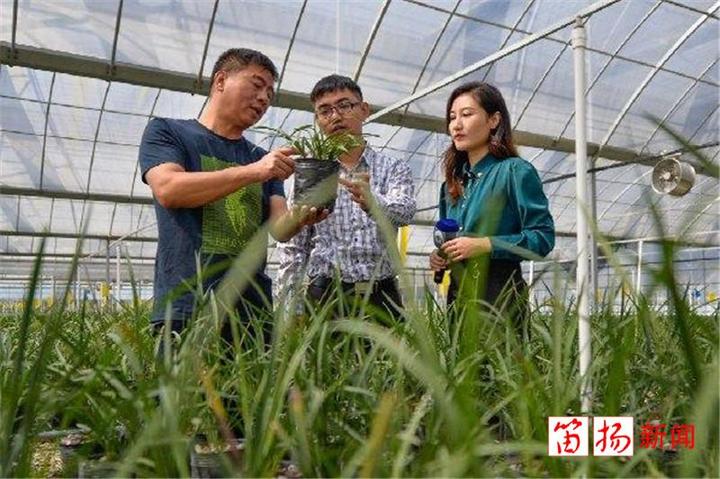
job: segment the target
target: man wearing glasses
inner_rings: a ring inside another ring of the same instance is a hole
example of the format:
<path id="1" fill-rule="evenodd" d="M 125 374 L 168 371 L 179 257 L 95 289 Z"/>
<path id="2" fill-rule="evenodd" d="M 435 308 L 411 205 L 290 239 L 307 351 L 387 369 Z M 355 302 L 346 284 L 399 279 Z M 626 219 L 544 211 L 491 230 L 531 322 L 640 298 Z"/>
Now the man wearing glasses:
<path id="1" fill-rule="evenodd" d="M 289 241 L 279 245 L 280 266 L 278 283 L 285 292 L 297 290 L 307 277 L 307 296 L 313 301 L 321 304 L 336 298 L 333 287 L 336 279 L 341 286 L 346 306 L 357 302 L 358 298 L 368 297 L 368 304 L 375 312 L 399 318 L 402 302 L 394 269 L 386 250 L 395 245 L 388 245 L 374 214 L 383 214 L 394 228 L 407 225 L 414 215 L 416 207 L 412 174 L 407 162 L 386 156 L 364 145 L 339 158 L 341 185 L 333 212 L 324 221 L 305 227 Z M 369 105 L 364 101 L 360 87 L 350 77 L 331 75 L 322 79 L 314 86 L 310 97 L 314 107 L 318 126 L 327 134 L 346 132 L 361 135 L 363 123 L 370 113 Z M 370 208 L 371 200 L 378 208 Z"/>

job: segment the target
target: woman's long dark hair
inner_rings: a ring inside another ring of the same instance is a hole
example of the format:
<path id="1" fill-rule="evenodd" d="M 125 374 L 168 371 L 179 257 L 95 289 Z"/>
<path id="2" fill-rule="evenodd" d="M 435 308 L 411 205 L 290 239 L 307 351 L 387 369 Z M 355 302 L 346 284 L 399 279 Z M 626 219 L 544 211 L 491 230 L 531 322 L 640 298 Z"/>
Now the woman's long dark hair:
<path id="1" fill-rule="evenodd" d="M 447 102 L 446 111 L 446 127 L 449 131 L 450 115 L 453 102 L 463 94 L 470 93 L 482 109 L 490 116 L 499 111 L 501 119 L 498 127 L 491 131 L 489 147 L 489 153 L 498 159 L 519 156 L 513 143 L 510 117 L 503 97 L 499 90 L 491 84 L 477 82 L 468 82 L 453 90 Z M 462 173 L 464 166 L 468 161 L 467 152 L 457 150 L 452 140 L 450 145 L 443 156 L 443 165 L 447 190 L 454 204 L 463 191 L 462 180 Z"/>

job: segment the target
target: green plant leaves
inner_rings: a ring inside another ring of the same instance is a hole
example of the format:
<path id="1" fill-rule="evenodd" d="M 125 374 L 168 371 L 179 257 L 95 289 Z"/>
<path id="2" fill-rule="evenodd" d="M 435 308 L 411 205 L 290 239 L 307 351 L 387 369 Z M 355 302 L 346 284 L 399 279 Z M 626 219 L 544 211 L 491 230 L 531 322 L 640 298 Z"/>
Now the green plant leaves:
<path id="1" fill-rule="evenodd" d="M 289 133 L 277 128 L 267 127 L 262 126 L 255 128 L 262 131 L 267 131 L 285 140 L 287 144 L 296 150 L 297 154 L 303 157 L 321 160 L 336 160 L 341 156 L 360 146 L 364 145 L 363 135 L 359 136 L 348 132 L 340 132 L 329 134 L 324 133 L 316 124 L 306 124 L 296 128 Z"/>

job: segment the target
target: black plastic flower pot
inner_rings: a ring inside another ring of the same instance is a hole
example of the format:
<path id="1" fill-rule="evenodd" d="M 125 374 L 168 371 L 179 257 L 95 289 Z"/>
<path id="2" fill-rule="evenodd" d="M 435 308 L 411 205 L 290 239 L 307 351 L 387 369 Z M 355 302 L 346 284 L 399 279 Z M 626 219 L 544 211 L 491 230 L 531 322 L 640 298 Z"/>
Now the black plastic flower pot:
<path id="1" fill-rule="evenodd" d="M 287 460 L 283 460 L 280 464 L 276 478 L 279 479 L 302 479 L 303 477 L 302 473 L 297 465 L 291 461 Z"/>
<path id="2" fill-rule="evenodd" d="M 190 454 L 191 478 L 207 478 L 232 477 L 232 471 L 227 470 L 227 467 L 231 467 L 237 470 L 241 468 L 242 457 L 244 450 L 244 444 L 242 440 L 223 446 L 211 446 L 203 440 L 196 438 L 191 445 Z"/>
<path id="3" fill-rule="evenodd" d="M 77 462 L 78 452 L 84 444 L 85 436 L 81 433 L 71 433 L 62 438 L 59 443 L 59 449 L 61 458 L 66 466 L 70 464 L 77 466 Z"/>
<path id="4" fill-rule="evenodd" d="M 80 477 L 115 477 L 117 465 L 107 458 L 122 456 L 122 451 L 127 443 L 127 430 L 123 425 L 119 425 L 114 428 L 114 440 L 104 442 L 105 447 L 92 436 L 89 430 L 78 429 L 65 431 L 70 433 L 64 435 L 58 443 L 60 455 L 63 465 L 63 476 Z M 108 445 L 112 445 L 110 450 L 106 449 Z M 45 434 L 53 434 L 53 431 Z"/>
<path id="5" fill-rule="evenodd" d="M 86 460 L 79 463 L 78 473 L 77 477 L 81 479 L 90 478 L 113 478 L 118 477 L 118 465 L 111 462 L 100 460 Z"/>
<path id="6" fill-rule="evenodd" d="M 304 205 L 327 209 L 333 211 L 337 194 L 340 163 L 334 160 L 320 160 L 312 158 L 298 158 L 295 163 L 294 196 L 294 204 L 299 205 Z"/>
<path id="7" fill-rule="evenodd" d="M 85 432 L 74 432 L 67 435 L 61 439 L 58 445 L 61 459 L 63 464 L 63 476 L 79 477 L 79 466 L 89 459 L 96 459 L 102 457 L 102 448 L 96 443 L 91 442 Z"/>

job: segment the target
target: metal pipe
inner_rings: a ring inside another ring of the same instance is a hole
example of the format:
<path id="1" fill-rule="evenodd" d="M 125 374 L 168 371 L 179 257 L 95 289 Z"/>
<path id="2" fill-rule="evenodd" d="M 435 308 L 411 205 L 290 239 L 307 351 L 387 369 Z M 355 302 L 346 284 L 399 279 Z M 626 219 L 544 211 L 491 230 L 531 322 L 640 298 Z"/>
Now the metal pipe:
<path id="1" fill-rule="evenodd" d="M 696 88 L 699 83 L 699 80 L 694 80 L 687 88 L 670 109 L 657 124 L 652 133 L 647 140 L 639 150 L 640 155 L 645 151 L 661 128 L 683 103 L 689 94 L 691 92 Z M 717 58 L 711 63 L 700 73 L 699 78 L 701 78 L 719 62 Z"/>
<path id="2" fill-rule="evenodd" d="M 119 37 L 120 29 L 123 7 L 123 0 L 120 0 L 119 2 L 113 38 L 113 42 L 108 74 L 112 75 L 114 72 L 115 64 L 116 60 L 117 46 Z"/>
<path id="3" fill-rule="evenodd" d="M 590 245 L 590 282 L 589 280 L 590 289 L 589 302 L 591 311 L 595 311 L 597 299 L 598 281 L 598 269 L 597 265 L 598 253 L 598 249 L 595 230 L 598 226 L 597 219 L 597 192 L 596 171 L 590 172 L 590 220 L 595 227 L 589 229 Z M 594 157 L 592 161 L 593 171 L 595 166 L 595 159 Z"/>
<path id="4" fill-rule="evenodd" d="M 535 261 L 530 260 L 529 265 L 529 275 L 528 279 L 529 291 L 529 297 L 532 301 L 534 298 L 534 291 L 535 269 Z"/>
<path id="5" fill-rule="evenodd" d="M 206 38 L 205 42 L 199 70 L 196 82 L 198 88 L 202 88 L 204 66 L 207 56 L 210 41 L 218 7 L 219 0 L 215 0 Z M 210 81 L 212 84 L 213 79 L 210 77 Z"/>
<path id="6" fill-rule="evenodd" d="M 53 73 L 51 81 L 45 113 L 44 127 L 43 136 L 43 140 L 41 154 L 41 161 L 40 172 L 39 189 L 42 190 L 44 185 L 44 175 L 46 152 L 46 148 L 48 135 L 47 134 L 49 122 L 49 114 L 53 96 L 56 77 L 56 73 Z"/>
<path id="7" fill-rule="evenodd" d="M 353 75 L 353 79 L 357 81 L 359 77 L 373 43 L 381 25 L 384 17 L 392 0 L 385 0 L 382 6 L 370 32 L 367 41 Z"/>
<path id="8" fill-rule="evenodd" d="M 577 224 L 577 251 L 576 294 L 578 305 L 578 334 L 580 362 L 579 369 L 581 380 L 581 413 L 588 416 L 591 412 L 592 404 L 592 389 L 590 381 L 589 370 L 592 356 L 591 349 L 591 334 L 590 319 L 588 307 L 588 291 L 589 269 L 588 261 L 587 188 L 587 127 L 586 123 L 585 62 L 586 33 L 582 18 L 577 17 L 572 34 L 572 41 L 574 61 L 574 79 L 576 122 L 576 202 Z"/>
<path id="9" fill-rule="evenodd" d="M 590 94 L 590 92 L 602 76 L 606 69 L 610 66 L 614 59 L 618 58 L 620 52 L 626 44 L 630 41 L 633 36 L 661 5 L 661 0 L 660 0 L 649 9 L 643 17 L 643 18 L 638 21 L 633 28 L 620 44 L 616 47 L 614 51 L 606 60 L 604 64 L 595 75 L 588 88 L 586 93 Z M 557 138 L 561 138 L 565 133 L 574 117 L 574 111 L 569 116 Z"/>
<path id="10" fill-rule="evenodd" d="M 499 50 L 477 62 L 413 94 L 408 97 L 393 104 L 371 115 L 365 122 L 372 122 L 395 110 L 399 109 L 436 91 L 478 70 L 483 67 L 501 59 L 546 37 L 564 28 L 573 23 L 573 19 L 567 18 L 541 31 L 528 36 L 520 41 Z M 589 16 L 615 3 L 620 0 L 600 0 L 577 13 L 576 18 L 581 18 Z"/>
<path id="11" fill-rule="evenodd" d="M 0 236 L 8 236 L 12 237 L 25 236 L 32 238 L 55 238 L 76 239 L 80 236 L 75 233 L 49 232 L 47 231 L 17 231 L 5 229 L 0 229 Z M 102 241 L 122 239 L 126 241 L 139 242 L 157 242 L 158 238 L 149 236 L 135 236 L 129 237 L 126 235 L 122 236 L 116 235 L 112 235 L 86 234 L 82 238 Z"/>
<path id="12" fill-rule="evenodd" d="M 499 47 L 501 49 L 505 47 L 510 39 L 516 31 L 520 31 L 519 26 L 536 1 L 534 0 L 529 0 L 526 5 L 523 11 L 520 15 L 515 21 L 513 25 L 510 29 Z M 492 63 L 483 75 L 482 82 L 486 82 L 492 70 L 496 64 Z M 507 27 L 503 25 L 501 28 L 503 29 L 507 29 Z"/>
<path id="13" fill-rule="evenodd" d="M 76 310 L 79 308 L 81 300 L 80 297 L 80 280 L 79 275 L 76 270 L 75 276 L 74 287 L 74 293 L 75 303 L 74 305 Z"/>
<path id="14" fill-rule="evenodd" d="M 665 64 L 685 42 L 709 17 L 705 16 L 700 18 L 686 31 L 676 41 L 660 59 L 650 72 L 646 76 L 627 101 L 607 132 L 601 142 L 600 147 L 607 145 L 627 114 L 649 84 Z M 720 6 L 720 2 L 716 2 L 713 6 L 708 9 L 707 14 L 713 14 Z"/>
<path id="15" fill-rule="evenodd" d="M 448 16 L 442 28 L 436 37 L 433 45 L 425 59 L 423 66 L 413 87 L 412 93 L 416 92 L 432 58 L 443 36 L 454 16 L 462 0 L 457 0 L 453 9 Z M 404 111 L 406 114 L 410 105 L 407 104 Z M 513 34 L 511 31 L 506 39 Z"/>
<path id="16" fill-rule="evenodd" d="M 105 269 L 105 282 L 102 289 L 101 294 L 104 303 L 103 307 L 107 309 L 110 308 L 109 294 L 111 282 L 110 263 L 110 241 L 109 237 L 106 241 Z"/>
<path id="17" fill-rule="evenodd" d="M 639 240 L 637 246 L 637 265 L 636 288 L 636 294 L 640 295 L 642 291 L 642 286 L 641 282 L 642 278 L 642 266 L 643 244 L 643 240 Z"/>
<path id="18" fill-rule="evenodd" d="M 106 104 L 112 82 L 108 82 L 105 91 L 102 102 L 101 110 L 98 117 L 90 159 L 86 188 L 86 192 L 90 195 L 91 187 L 91 182 L 95 157 L 98 141 L 100 129 L 102 124 L 104 111 L 103 110 Z M 83 216 L 80 218 L 84 217 L 85 210 L 83 206 Z"/>
<path id="19" fill-rule="evenodd" d="M 120 290 L 121 272 L 120 268 L 121 264 L 121 251 L 122 241 L 116 245 L 116 274 L 115 297 L 115 304 L 117 308 L 120 303 Z"/>
<path id="20" fill-rule="evenodd" d="M 110 241 L 108 238 L 106 241 L 106 250 L 105 265 L 106 281 L 109 285 L 111 281 L 110 274 Z"/>
<path id="21" fill-rule="evenodd" d="M 299 12 L 299 13 L 289 44 L 288 48 L 286 52 L 280 72 L 279 78 L 277 84 L 276 90 L 280 90 L 285 75 L 287 64 L 289 60 L 301 21 L 303 17 L 307 4 L 307 0 L 304 0 Z M 288 111 L 288 116 L 290 113 Z"/>
<path id="22" fill-rule="evenodd" d="M 18 0 L 14 0 L 13 5 L 11 35 L 11 51 L 14 57 L 16 51 L 16 42 L 17 30 L 18 8 Z"/>
<path id="23" fill-rule="evenodd" d="M 691 148 L 681 147 L 661 154 L 645 155 L 639 155 L 634 159 L 609 165 L 593 168 L 588 172 L 599 172 L 629 166 L 634 164 L 638 164 L 652 167 L 656 161 L 666 156 L 691 151 Z M 567 173 L 543 180 L 542 184 L 548 184 L 576 177 L 574 173 Z M 720 142 L 716 141 L 712 141 L 698 145 L 692 145 L 692 149 L 698 150 L 719 146 Z M 687 162 L 691 164 L 698 170 L 701 171 L 705 170 L 700 162 L 691 161 Z M 596 150 L 594 154 L 595 157 L 605 157 Z"/>
<path id="24" fill-rule="evenodd" d="M 530 96 L 522 108 L 519 115 L 514 120 L 514 126 L 517 127 L 520 123 L 524 115 L 529 108 L 535 97 L 550 74 L 555 71 L 555 66 L 563 56 L 568 46 L 567 42 L 560 51 L 559 50 L 554 59 L 546 69 L 544 73 L 534 86 Z"/>
<path id="25" fill-rule="evenodd" d="M 689 2 L 684 3 L 682 2 L 671 0 L 661 0 L 666 3 L 671 4 L 677 7 L 682 8 L 701 15 L 716 19 L 717 21 L 718 17 L 716 14 L 705 11 L 699 8 L 696 8 L 691 5 L 688 5 Z"/>

